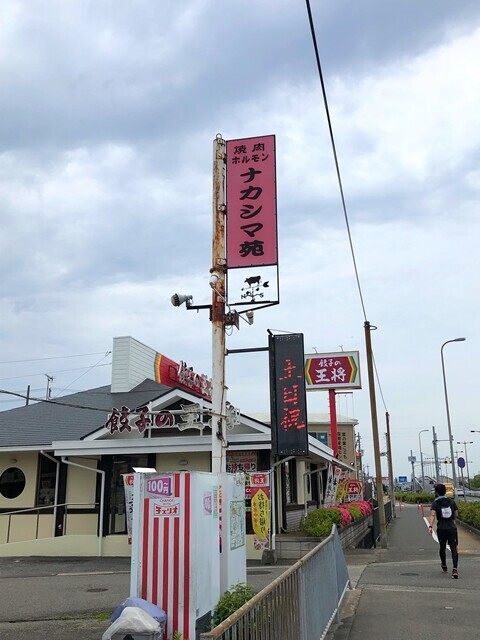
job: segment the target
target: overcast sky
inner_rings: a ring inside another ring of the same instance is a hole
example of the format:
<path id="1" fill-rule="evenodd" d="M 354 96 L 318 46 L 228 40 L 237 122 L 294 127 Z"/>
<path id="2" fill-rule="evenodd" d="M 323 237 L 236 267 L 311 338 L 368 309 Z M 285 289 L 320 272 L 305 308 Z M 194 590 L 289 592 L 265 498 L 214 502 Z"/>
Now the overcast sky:
<path id="1" fill-rule="evenodd" d="M 357 418 L 366 460 L 373 473 L 373 451 L 362 312 L 338 187 L 305 3 L 299 0 L 182 0 L 138 0 L 134 3 L 102 0 L 4 0 L 0 5 L 0 223 L 0 388 L 23 393 L 30 384 L 34 396 L 45 397 L 47 374 L 53 376 L 53 397 L 110 383 L 112 337 L 128 334 L 175 360 L 185 360 L 199 372 L 211 373 L 211 327 L 207 314 L 172 308 L 169 297 L 175 292 L 193 294 L 195 304 L 210 303 L 212 144 L 217 132 L 227 139 L 276 134 L 281 305 L 256 312 L 254 326 L 244 324 L 226 340 L 229 349 L 267 346 L 267 329 L 304 333 L 306 351 L 360 350 L 364 389 L 338 398 L 338 412 Z M 419 460 L 419 431 L 424 457 L 433 457 L 431 426 L 436 425 L 441 457 L 449 452 L 440 349 L 445 340 L 466 336 L 466 342 L 446 345 L 444 352 L 454 442 L 467 441 L 470 474 L 480 472 L 480 430 L 478 402 L 480 234 L 480 3 L 476 0 L 359 0 L 311 1 L 367 319 L 379 329 L 371 334 L 383 397 L 377 386 L 381 449 L 385 450 L 385 410 L 390 414 L 395 475 L 408 475 L 410 449 Z M 228 356 L 227 377 L 229 400 L 247 414 L 269 411 L 268 361 L 265 353 Z M 326 392 L 308 394 L 310 412 L 328 412 Z M 0 408 L 6 410 L 18 405 L 2 394 Z"/>

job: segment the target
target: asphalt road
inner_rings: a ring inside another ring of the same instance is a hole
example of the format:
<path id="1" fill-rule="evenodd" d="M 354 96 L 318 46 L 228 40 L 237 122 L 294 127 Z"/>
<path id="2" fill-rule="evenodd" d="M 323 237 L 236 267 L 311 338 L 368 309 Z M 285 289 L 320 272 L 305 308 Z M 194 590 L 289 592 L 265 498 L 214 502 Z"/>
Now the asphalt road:
<path id="1" fill-rule="evenodd" d="M 130 582 L 130 558 L 55 558 L 33 557 L 29 558 L 0 558 L 0 640 L 99 640 L 110 625 L 110 616 L 114 609 L 128 597 Z M 258 563 L 249 562 L 247 581 L 255 591 L 259 591 L 270 582 L 284 572 L 288 565 L 262 566 Z"/>
<path id="2" fill-rule="evenodd" d="M 109 618 L 105 619 L 129 594 L 130 558 L 73 558 L 59 559 L 38 558 L 0 558 L 0 640 L 66 640 L 70 638 L 77 640 L 99 640 L 110 624 Z"/>

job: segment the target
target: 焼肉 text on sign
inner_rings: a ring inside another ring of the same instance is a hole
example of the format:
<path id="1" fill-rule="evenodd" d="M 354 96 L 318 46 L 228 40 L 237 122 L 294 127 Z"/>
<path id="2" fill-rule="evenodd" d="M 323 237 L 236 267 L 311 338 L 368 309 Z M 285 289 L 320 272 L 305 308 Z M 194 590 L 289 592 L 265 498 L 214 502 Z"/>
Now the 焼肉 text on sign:
<path id="1" fill-rule="evenodd" d="M 226 242 L 227 264 L 228 269 L 243 267 L 254 267 L 278 264 L 277 237 L 276 190 L 275 161 L 275 135 L 232 140 L 226 142 L 227 157 L 226 172 L 226 197 L 227 211 Z"/>

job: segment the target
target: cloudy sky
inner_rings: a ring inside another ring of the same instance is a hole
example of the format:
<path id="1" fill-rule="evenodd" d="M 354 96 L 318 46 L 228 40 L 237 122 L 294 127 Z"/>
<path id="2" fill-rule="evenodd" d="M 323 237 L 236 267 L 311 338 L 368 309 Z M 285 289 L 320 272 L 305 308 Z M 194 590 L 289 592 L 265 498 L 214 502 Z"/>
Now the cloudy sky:
<path id="1" fill-rule="evenodd" d="M 267 346 L 267 329 L 304 333 L 306 351 L 360 350 L 364 389 L 338 398 L 338 412 L 357 418 L 367 465 L 373 473 L 373 452 L 362 310 L 346 231 L 305 3 L 299 0 L 182 0 L 121 2 L 110 0 L 4 0 L 0 6 L 0 96 L 1 104 L 0 133 L 0 387 L 44 398 L 48 373 L 54 397 L 110 383 L 112 337 L 130 335 L 175 360 L 185 359 L 199 372 L 211 373 L 210 325 L 207 314 L 172 308 L 169 297 L 175 292 L 193 294 L 195 304 L 210 303 L 212 144 L 217 132 L 227 139 L 276 134 L 281 305 L 257 312 L 253 327 L 244 324 L 227 339 L 229 349 Z M 480 428 L 478 402 L 480 234 L 480 5 L 477 0 L 357 0 L 311 1 L 367 319 L 379 329 L 371 334 L 382 392 L 377 388 L 381 447 L 384 451 L 385 411 L 390 413 L 395 476 L 408 474 L 410 449 L 419 459 L 419 431 L 424 457 L 432 457 L 431 426 L 436 426 L 441 457 L 449 453 L 440 351 L 444 341 L 463 336 L 467 341 L 444 347 L 453 439 L 467 443 L 471 475 L 480 469 Z M 227 357 L 228 398 L 245 413 L 269 411 L 268 356 L 258 353 Z M 308 395 L 310 412 L 329 411 L 325 392 Z M 0 410 L 18 406 L 8 395 L 0 395 Z"/>

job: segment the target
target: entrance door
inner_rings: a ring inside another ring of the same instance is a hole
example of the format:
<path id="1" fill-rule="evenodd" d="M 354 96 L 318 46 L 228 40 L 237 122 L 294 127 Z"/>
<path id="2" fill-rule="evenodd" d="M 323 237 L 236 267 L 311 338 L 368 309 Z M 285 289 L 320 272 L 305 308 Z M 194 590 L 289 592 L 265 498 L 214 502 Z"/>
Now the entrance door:
<path id="1" fill-rule="evenodd" d="M 123 474 L 132 473 L 134 467 L 147 467 L 147 455 L 140 456 L 114 456 L 112 462 L 112 467 L 110 491 L 109 524 L 109 534 L 127 534 L 125 495 L 123 478 Z"/>

